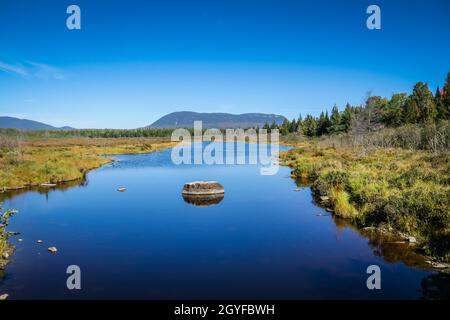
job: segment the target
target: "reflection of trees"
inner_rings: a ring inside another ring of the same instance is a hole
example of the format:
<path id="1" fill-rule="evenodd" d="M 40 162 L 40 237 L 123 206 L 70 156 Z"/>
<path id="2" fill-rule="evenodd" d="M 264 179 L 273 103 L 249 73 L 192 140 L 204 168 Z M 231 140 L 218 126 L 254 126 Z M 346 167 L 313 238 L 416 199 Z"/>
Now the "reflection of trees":
<path id="1" fill-rule="evenodd" d="M 425 262 L 426 258 L 416 252 L 414 247 L 405 242 L 400 240 L 397 236 L 376 230 L 368 230 L 360 229 L 347 220 L 335 217 L 333 219 L 338 230 L 342 230 L 346 228 L 350 228 L 358 233 L 362 236 L 368 239 L 368 245 L 372 248 L 374 255 L 381 257 L 385 261 L 389 263 L 397 263 L 401 262 L 410 267 L 429 269 L 429 265 Z M 422 299 L 450 299 L 450 274 L 436 272 L 423 279 L 421 283 L 422 291 Z"/>
<path id="2" fill-rule="evenodd" d="M 23 193 L 33 191 L 31 192 L 36 192 L 47 197 L 48 197 L 49 193 L 56 191 L 64 191 L 73 187 L 85 187 L 89 184 L 87 179 L 77 179 L 79 180 L 68 181 L 64 183 L 55 185 L 54 187 L 43 187 L 39 186 L 20 189 L 16 190 L 12 190 L 5 192 L 0 192 L 0 203 L 6 200 L 11 199 Z"/>
<path id="3" fill-rule="evenodd" d="M 306 178 L 303 178 L 299 177 L 301 178 L 296 178 L 295 181 L 297 187 L 310 187 L 311 185 L 311 180 L 310 180 Z"/>
<path id="4" fill-rule="evenodd" d="M 422 299 L 430 300 L 443 299 L 447 300 L 450 299 L 450 274 L 442 273 L 435 273 L 437 274 L 432 274 L 422 280 L 421 284 L 422 290 Z"/>
<path id="5" fill-rule="evenodd" d="M 414 267 L 425 268 L 429 267 L 425 261 L 425 257 L 417 253 L 414 246 L 410 246 L 407 242 L 403 241 L 397 236 L 374 229 L 369 230 L 361 229 L 356 226 L 346 219 L 335 217 L 333 219 L 338 230 L 342 230 L 346 228 L 349 228 L 356 232 L 368 240 L 368 244 L 372 248 L 374 255 L 381 257 L 385 261 L 389 263 L 396 263 L 401 262 L 410 267 Z"/>

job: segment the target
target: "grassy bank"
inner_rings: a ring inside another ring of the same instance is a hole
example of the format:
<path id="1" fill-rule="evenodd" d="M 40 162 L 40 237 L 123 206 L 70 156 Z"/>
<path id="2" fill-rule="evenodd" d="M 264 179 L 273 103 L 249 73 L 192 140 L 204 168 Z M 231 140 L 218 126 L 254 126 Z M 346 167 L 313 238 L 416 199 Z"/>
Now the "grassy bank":
<path id="1" fill-rule="evenodd" d="M 16 212 L 13 210 L 4 210 L 0 206 L 0 276 L 1 278 L 1 273 L 7 262 L 10 255 L 12 254 L 13 248 L 8 242 L 8 234 L 6 228 L 9 222 L 9 218 Z"/>
<path id="2" fill-rule="evenodd" d="M 105 155 L 146 153 L 160 150 L 174 145 L 168 139 L 154 138 L 137 138 L 99 139 L 77 138 L 65 138 L 63 139 L 30 139 L 19 141 L 16 145 L 13 140 L 8 147 L 0 148 L 0 189 L 15 189 L 38 185 L 44 183 L 56 183 L 83 178 L 88 171 L 111 161 L 110 159 L 99 157 Z"/>
<path id="3" fill-rule="evenodd" d="M 282 154 L 283 162 L 293 168 L 292 176 L 310 182 L 317 199 L 325 206 L 331 208 L 336 216 L 347 218 L 356 224 L 364 227 L 371 226 L 382 227 L 415 237 L 420 247 L 424 247 L 427 254 L 446 261 L 450 261 L 450 160 L 449 153 L 433 153 L 426 151 L 415 151 L 398 148 L 362 148 L 337 146 L 327 138 L 298 141 L 290 140 L 295 148 Z"/>
<path id="4" fill-rule="evenodd" d="M 43 183 L 58 183 L 75 180 L 82 179 L 87 172 L 111 161 L 112 160 L 100 156 L 107 155 L 148 153 L 171 147 L 175 144 L 166 139 L 156 138 L 123 138 L 99 139 L 77 138 L 45 139 L 24 139 L 17 140 L 17 137 L 3 137 L 0 146 L 0 190 L 19 189 L 39 185 Z M 15 211 L 0 209 L 0 271 L 4 267 L 13 249 L 8 243 L 6 227 L 10 217 Z"/>

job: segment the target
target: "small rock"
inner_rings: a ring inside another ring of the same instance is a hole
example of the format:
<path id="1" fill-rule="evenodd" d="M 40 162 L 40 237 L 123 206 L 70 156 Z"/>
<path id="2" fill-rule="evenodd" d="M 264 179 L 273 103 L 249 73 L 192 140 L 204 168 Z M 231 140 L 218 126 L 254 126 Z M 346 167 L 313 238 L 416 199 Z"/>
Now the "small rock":
<path id="1" fill-rule="evenodd" d="M 126 190 L 126 188 L 124 187 L 120 187 L 116 190 L 120 192 L 125 192 Z"/>
<path id="2" fill-rule="evenodd" d="M 43 240 L 37 240 L 37 243 L 43 243 Z"/>
<path id="3" fill-rule="evenodd" d="M 58 251 L 56 247 L 49 247 L 48 250 L 49 252 L 54 254 L 55 253 Z"/>
<path id="4" fill-rule="evenodd" d="M 58 186 L 54 183 L 43 183 L 39 185 L 42 187 L 54 187 Z"/>
<path id="5" fill-rule="evenodd" d="M 432 263 L 432 267 L 438 269 L 443 269 L 448 268 L 448 265 L 447 265 L 443 263 L 439 263 L 435 262 L 436 263 Z"/>
<path id="6" fill-rule="evenodd" d="M 416 243 L 417 242 L 415 237 L 409 236 L 411 237 L 409 237 L 406 239 L 410 242 L 408 243 Z"/>
<path id="7" fill-rule="evenodd" d="M 327 196 L 321 196 L 320 198 L 322 202 L 325 202 L 329 200 L 329 197 Z"/>
<path id="8" fill-rule="evenodd" d="M 3 301 L 8 299 L 9 295 L 7 294 L 3 294 L 1 295 L 0 296 L 0 301 Z"/>

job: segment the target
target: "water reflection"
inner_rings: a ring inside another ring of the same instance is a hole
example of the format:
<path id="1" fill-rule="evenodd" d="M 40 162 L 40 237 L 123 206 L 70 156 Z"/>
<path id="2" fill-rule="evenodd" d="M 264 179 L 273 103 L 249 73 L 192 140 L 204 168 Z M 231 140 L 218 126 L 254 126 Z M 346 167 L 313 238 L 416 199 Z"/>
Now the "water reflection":
<path id="1" fill-rule="evenodd" d="M 429 300 L 436 300 L 443 299 L 447 300 L 450 299 L 450 289 L 449 285 L 450 281 L 450 275 L 445 273 L 437 273 L 428 276 L 422 280 L 421 284 L 422 290 L 422 295 L 423 293 L 422 299 Z"/>
<path id="2" fill-rule="evenodd" d="M 375 256 L 379 256 L 385 261 L 389 263 L 396 263 L 401 262 L 410 267 L 429 269 L 429 265 L 425 262 L 426 258 L 417 252 L 417 247 L 411 245 L 399 237 L 395 235 L 381 231 L 377 229 L 362 229 L 357 227 L 349 221 L 338 217 L 332 217 L 338 229 L 350 228 L 368 240 L 368 243 Z"/>
<path id="3" fill-rule="evenodd" d="M 202 207 L 206 206 L 215 205 L 219 203 L 223 200 L 224 196 L 224 194 L 199 195 L 194 195 L 182 194 L 184 201 L 188 203 L 193 205 Z"/>
<path id="4" fill-rule="evenodd" d="M 78 180 L 69 181 L 50 187 L 37 186 L 14 190 L 9 190 L 5 192 L 0 192 L 0 203 L 13 198 L 23 193 L 30 192 L 36 192 L 47 197 L 51 192 L 58 191 L 64 191 L 70 189 L 74 187 L 88 187 L 88 182 L 87 178 L 77 179 Z"/>
<path id="5" fill-rule="evenodd" d="M 416 298 L 431 299 L 448 298 L 450 278 L 429 270 L 423 259 L 408 243 L 400 243 L 395 237 L 372 230 L 360 230 L 348 221 L 330 217 L 324 210 L 318 209 L 311 196 L 309 181 L 298 181 L 296 190 L 292 180 L 288 179 L 290 169 L 282 168 L 279 176 L 261 177 L 258 169 L 242 166 L 199 166 L 175 166 L 170 160 L 170 150 L 150 154 L 117 157 L 120 161 L 91 173 L 89 190 L 76 190 L 87 185 L 88 181 L 77 181 L 50 188 L 34 188 L 31 194 L 5 204 L 25 213 L 13 218 L 11 228 L 23 232 L 25 241 L 21 244 L 11 237 L 11 242 L 17 249 L 4 280 L 0 282 L 0 291 L 11 293 L 12 298 L 67 298 L 71 294 L 59 284 L 66 282 L 64 271 L 69 261 L 77 260 L 92 276 L 76 298 L 196 298 L 200 297 L 221 298 L 388 298 Z M 184 195 L 181 201 L 179 187 L 183 183 L 197 179 L 222 181 L 227 187 L 227 201 L 223 201 L 224 194 L 204 197 Z M 383 282 L 389 289 L 375 295 L 365 289 L 365 269 L 368 263 L 375 263 L 383 267 Z M 35 240 L 44 236 L 62 250 L 59 255 L 40 254 Z M 0 194 L 2 200 L 12 198 L 27 190 Z M 120 195 L 116 190 L 118 185 L 125 185 L 128 191 Z M 210 279 L 218 279 L 214 289 L 210 285 Z M 339 242 L 333 236 L 334 232 L 339 233 Z"/>

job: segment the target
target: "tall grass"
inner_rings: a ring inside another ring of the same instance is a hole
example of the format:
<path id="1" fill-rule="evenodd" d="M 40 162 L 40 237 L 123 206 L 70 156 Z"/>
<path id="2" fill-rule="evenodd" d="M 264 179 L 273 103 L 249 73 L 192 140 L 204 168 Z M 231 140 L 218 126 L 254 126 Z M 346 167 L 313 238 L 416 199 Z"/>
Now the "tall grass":
<path id="1" fill-rule="evenodd" d="M 56 183 L 83 178 L 87 171 L 91 170 L 111 161 L 111 160 L 99 156 L 118 154 L 147 153 L 169 147 L 174 144 L 166 139 L 149 138 L 105 139 L 71 138 L 63 139 L 45 139 L 41 140 L 27 139 L 20 142 L 19 148 L 6 148 L 0 149 L 0 189 L 14 189 L 37 185 L 43 183 Z"/>
<path id="2" fill-rule="evenodd" d="M 419 242 L 426 246 L 428 253 L 444 260 L 450 260 L 450 155 L 448 145 L 449 141 L 444 141 L 442 135 L 448 135 L 448 125 L 444 127 L 425 126 L 420 128 L 404 127 L 395 132 L 390 130 L 359 137 L 349 135 L 307 140 L 292 143 L 297 147 L 281 155 L 284 162 L 293 168 L 293 177 L 309 180 L 316 195 L 329 197 L 329 205 L 333 208 L 336 215 L 350 219 L 356 224 L 362 226 L 382 226 L 393 229 L 401 233 L 415 236 Z"/>
<path id="3" fill-rule="evenodd" d="M 440 153 L 447 153 L 450 149 L 450 122 L 446 121 L 438 124 L 434 123 L 430 123 L 423 125 L 415 125 L 411 124 L 396 128 L 388 128 L 375 132 L 369 132 L 362 134 L 355 134 L 349 133 L 345 134 L 328 136 L 317 139 L 319 146 L 324 147 L 349 148 L 357 148 L 363 151 L 372 150 L 375 148 L 400 148 L 410 150 L 424 150 L 429 151 L 435 154 Z"/>
<path id="4" fill-rule="evenodd" d="M 9 222 L 10 217 L 17 212 L 14 210 L 5 210 L 5 212 L 1 206 L 0 207 L 0 270 L 3 268 L 6 263 L 6 260 L 5 253 L 9 253 L 11 247 L 8 243 L 8 235 L 6 231 L 6 228 Z"/>

